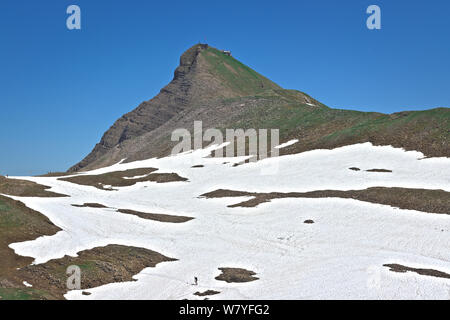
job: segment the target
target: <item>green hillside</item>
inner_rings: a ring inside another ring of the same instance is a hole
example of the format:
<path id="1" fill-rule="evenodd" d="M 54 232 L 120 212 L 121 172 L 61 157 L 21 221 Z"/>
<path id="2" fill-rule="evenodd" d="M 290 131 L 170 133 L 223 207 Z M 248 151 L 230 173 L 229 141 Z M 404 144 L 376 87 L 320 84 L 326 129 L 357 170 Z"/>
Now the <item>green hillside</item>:
<path id="1" fill-rule="evenodd" d="M 280 129 L 280 137 L 281 141 L 297 138 L 300 142 L 285 149 L 281 153 L 293 153 L 322 148 L 333 148 L 356 143 L 371 142 L 376 145 L 390 145 L 423 152 L 427 156 L 450 156 L 450 108 L 439 108 L 422 111 L 410 111 L 391 114 L 335 109 L 329 108 L 321 104 L 313 106 L 297 101 L 290 90 L 274 90 L 258 96 L 253 96 L 252 99 L 261 100 L 258 104 L 240 115 L 239 119 L 235 119 L 227 124 L 231 128 L 271 128 Z M 248 96 L 239 100 L 248 100 Z"/>
<path id="2" fill-rule="evenodd" d="M 223 83 L 225 83 L 238 93 L 241 94 L 248 95 L 263 92 L 270 89 L 282 89 L 278 85 L 258 73 L 234 58 L 223 53 L 219 50 L 209 46 L 207 49 L 201 52 L 201 54 L 206 60 L 210 66 L 209 71 L 221 79 Z"/>

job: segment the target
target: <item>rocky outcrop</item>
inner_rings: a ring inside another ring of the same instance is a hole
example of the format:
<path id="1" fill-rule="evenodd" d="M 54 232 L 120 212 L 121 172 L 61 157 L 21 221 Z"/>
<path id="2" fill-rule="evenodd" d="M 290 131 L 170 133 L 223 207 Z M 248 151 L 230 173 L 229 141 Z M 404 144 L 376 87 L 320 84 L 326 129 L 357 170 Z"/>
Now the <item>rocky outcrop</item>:
<path id="1" fill-rule="evenodd" d="M 72 172 L 94 167 L 97 163 L 110 164 L 111 159 L 116 160 L 118 154 L 124 143 L 153 131 L 177 116 L 200 105 L 211 105 L 211 102 L 223 98 L 239 97 L 245 95 L 234 88 L 233 83 L 227 82 L 213 64 L 208 60 L 208 56 L 216 56 L 219 51 L 204 44 L 198 44 L 185 51 L 180 59 L 180 64 L 175 70 L 173 80 L 165 87 L 151 100 L 141 103 L 137 108 L 119 118 L 104 135 L 88 156 L 79 163 L 68 170 Z M 268 83 L 267 87 L 279 88 L 277 85 L 264 78 L 264 82 Z M 139 146 L 133 145 L 130 149 L 145 148 L 146 144 L 141 141 Z M 134 150 L 129 150 L 125 157 L 133 156 Z M 247 70 L 235 70 L 238 74 Z M 100 160 L 107 154 L 107 159 Z"/>
<path id="2" fill-rule="evenodd" d="M 179 67 L 175 70 L 174 79 L 165 87 L 160 92 L 157 96 L 150 100 L 142 103 L 134 110 L 124 115 L 116 121 L 113 125 L 103 136 L 100 141 L 89 155 L 79 163 L 72 167 L 69 171 L 77 171 L 96 161 L 115 147 L 126 141 L 156 129 L 175 115 L 186 108 L 194 97 L 191 93 L 193 86 L 195 86 L 195 72 L 197 65 L 197 55 L 208 46 L 204 45 L 198 45 L 189 49 L 181 56 Z"/>

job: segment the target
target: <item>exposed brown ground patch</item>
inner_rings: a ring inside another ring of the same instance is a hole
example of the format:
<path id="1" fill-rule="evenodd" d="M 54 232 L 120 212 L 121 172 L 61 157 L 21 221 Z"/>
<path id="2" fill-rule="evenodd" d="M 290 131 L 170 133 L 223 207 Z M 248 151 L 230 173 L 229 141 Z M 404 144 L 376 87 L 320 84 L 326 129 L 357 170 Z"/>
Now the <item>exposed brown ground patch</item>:
<path id="1" fill-rule="evenodd" d="M 202 168 L 205 166 L 203 165 L 195 165 L 190 168 Z"/>
<path id="2" fill-rule="evenodd" d="M 121 213 L 134 215 L 144 219 L 153 220 L 161 222 L 176 223 L 181 223 L 189 221 L 193 219 L 192 217 L 178 216 L 163 214 L 159 214 L 142 212 L 126 209 L 118 209 L 117 211 Z"/>
<path id="3" fill-rule="evenodd" d="M 236 75 L 238 75 L 238 73 L 235 69 L 225 62 L 224 61 L 224 66 L 231 72 Z"/>
<path id="4" fill-rule="evenodd" d="M 199 296 L 206 296 L 215 295 L 220 293 L 219 291 L 211 290 L 207 290 L 203 292 L 198 292 L 198 291 L 194 293 L 194 295 Z"/>
<path id="5" fill-rule="evenodd" d="M 432 213 L 450 214 L 450 193 L 442 190 L 415 189 L 401 188 L 374 187 L 369 189 L 359 190 L 342 191 L 336 190 L 324 190 L 300 193 L 301 192 L 280 193 L 276 192 L 270 193 L 256 193 L 221 189 L 201 195 L 207 198 L 233 197 L 246 196 L 252 196 L 253 199 L 228 206 L 231 207 L 254 207 L 262 203 L 271 201 L 272 199 L 289 198 L 326 198 L 333 197 L 354 199 L 367 202 L 388 205 L 400 208 Z"/>
<path id="6" fill-rule="evenodd" d="M 51 187 L 38 184 L 34 182 L 25 180 L 17 179 L 10 179 L 0 175 L 0 193 L 14 196 L 27 197 L 67 197 L 67 195 L 57 193 L 48 191 Z"/>
<path id="7" fill-rule="evenodd" d="M 58 180 L 66 181 L 77 184 L 95 187 L 102 190 L 110 191 L 115 190 L 104 186 L 121 187 L 131 186 L 139 182 L 144 182 L 151 181 L 159 183 L 173 182 L 178 181 L 187 181 L 188 179 L 180 176 L 175 173 L 151 173 L 157 170 L 156 168 L 140 168 L 136 169 L 130 169 L 128 170 L 111 172 L 97 175 L 82 175 L 65 178 L 59 178 Z M 134 177 L 140 177 L 138 178 L 132 178 Z"/>
<path id="8" fill-rule="evenodd" d="M 254 196 L 258 195 L 258 193 L 254 193 L 243 191 L 238 191 L 226 189 L 219 189 L 214 191 L 206 193 L 201 195 L 201 197 L 210 198 L 214 198 L 233 197 L 250 196 Z"/>
<path id="9" fill-rule="evenodd" d="M 54 235 L 61 229 L 52 224 L 49 219 L 40 213 L 25 206 L 22 202 L 16 201 L 6 197 L 0 196 L 0 295 L 5 299 L 49 299 L 54 297 L 50 292 L 36 288 L 28 288 L 23 285 L 23 280 L 17 268 L 22 268 L 32 263 L 34 259 L 17 255 L 9 246 L 8 244 L 32 240 L 44 235 Z"/>
<path id="10" fill-rule="evenodd" d="M 434 277 L 450 279 L 450 274 L 437 270 L 432 269 L 416 268 L 408 267 L 403 265 L 397 264 L 385 264 L 382 266 L 389 267 L 391 271 L 400 273 L 413 272 L 422 275 L 430 276 Z"/>
<path id="11" fill-rule="evenodd" d="M 253 276 L 257 274 L 256 273 L 252 271 L 240 268 L 219 268 L 222 272 L 223 273 L 215 278 L 217 280 L 224 281 L 228 283 L 238 283 L 254 281 L 259 279 L 259 278 Z"/>
<path id="12" fill-rule="evenodd" d="M 72 257 L 66 256 L 60 259 L 51 260 L 43 264 L 27 266 L 18 271 L 22 279 L 33 285 L 33 288 L 43 288 L 57 298 L 63 298 L 63 294 L 67 293 L 66 283 L 68 276 L 66 273 L 67 268 L 72 265 L 80 266 L 81 272 L 81 289 L 88 289 L 115 282 L 135 281 L 132 277 L 147 267 L 155 267 L 158 263 L 168 261 L 175 261 L 176 259 L 167 257 L 157 252 L 142 248 L 118 245 L 109 245 L 104 247 L 99 247 L 89 250 L 82 251 L 78 253 L 78 257 Z"/>
<path id="13" fill-rule="evenodd" d="M 82 276 L 81 288 L 86 289 L 113 282 L 132 281 L 132 277 L 146 267 L 153 267 L 160 262 L 176 260 L 153 251 L 141 248 L 113 245 L 83 251 L 78 253 L 78 257 L 65 257 L 37 265 L 31 265 L 33 258 L 16 255 L 8 244 L 32 240 L 44 235 L 53 235 L 61 229 L 52 224 L 44 215 L 27 207 L 21 202 L 0 196 L 0 295 L 3 300 L 42 299 L 63 299 L 63 294 L 67 293 L 66 284 L 67 279 L 66 270 L 69 265 L 77 265 L 81 268 Z M 23 280 L 32 285 L 31 289 L 25 286 Z"/>
<path id="14" fill-rule="evenodd" d="M 72 175 L 75 173 L 61 172 L 48 172 L 48 173 L 40 175 L 35 176 L 38 177 L 60 177 Z"/>
<path id="15" fill-rule="evenodd" d="M 305 220 L 304 223 L 307 224 L 314 224 L 315 222 L 313 220 L 309 219 L 307 220 Z"/>
<path id="16" fill-rule="evenodd" d="M 348 169 L 355 171 L 360 171 L 360 168 L 355 167 L 351 167 Z"/>
<path id="17" fill-rule="evenodd" d="M 366 170 L 366 172 L 374 172 L 387 173 L 391 173 L 392 171 L 393 170 L 385 169 L 368 169 L 370 170 Z"/>
<path id="18" fill-rule="evenodd" d="M 72 206 L 76 207 L 80 207 L 80 208 L 84 207 L 95 208 L 108 208 L 108 207 L 98 203 L 85 203 L 81 205 L 76 204 L 72 204 Z"/>

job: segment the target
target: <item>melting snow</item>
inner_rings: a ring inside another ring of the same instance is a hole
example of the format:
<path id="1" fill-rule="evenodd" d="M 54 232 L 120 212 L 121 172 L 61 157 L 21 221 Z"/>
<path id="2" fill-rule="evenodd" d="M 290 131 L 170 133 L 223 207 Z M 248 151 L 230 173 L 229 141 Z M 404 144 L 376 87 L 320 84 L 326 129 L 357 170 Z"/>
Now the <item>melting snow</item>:
<path id="1" fill-rule="evenodd" d="M 274 148 L 279 149 L 292 145 L 298 142 L 300 140 L 296 139 L 292 139 L 294 140 L 291 140 L 287 142 L 274 147 Z"/>
<path id="2" fill-rule="evenodd" d="M 209 289 L 222 292 L 211 299 L 450 299 L 450 281 L 411 273 L 395 273 L 381 265 L 391 263 L 430 268 L 450 273 L 450 215 L 425 213 L 347 199 L 277 199 L 254 208 L 230 208 L 226 207 L 247 198 L 204 199 L 200 195 L 220 188 L 225 189 L 261 192 L 301 192 L 329 189 L 339 190 L 362 189 L 376 186 L 439 189 L 450 191 L 450 158 L 423 158 L 423 154 L 385 146 L 375 146 L 365 143 L 329 150 L 318 150 L 268 159 L 235 167 L 243 158 L 207 158 L 212 148 L 164 158 L 118 164 L 89 172 L 94 174 L 152 166 L 162 172 L 176 172 L 190 181 L 165 183 L 143 182 L 113 191 L 106 191 L 58 180 L 53 177 L 30 177 L 24 178 L 53 187 L 51 191 L 71 195 L 66 198 L 15 198 L 45 215 L 63 230 L 52 236 L 44 236 L 32 241 L 10 244 L 17 254 L 34 257 L 37 264 L 96 247 L 117 244 L 147 248 L 180 260 L 173 262 L 165 262 L 144 270 L 134 277 L 139 281 L 105 285 L 91 290 L 92 295 L 86 296 L 79 291 L 71 291 L 65 295 L 70 299 L 197 299 L 192 293 Z M 104 209 L 76 208 L 70 204 L 96 202 L 112 208 L 123 208 L 141 211 L 195 217 L 191 221 L 178 224 L 162 223 Z M 213 279 L 220 274 L 219 267 L 242 268 L 256 272 L 259 280 L 246 283 L 227 283 Z M 381 174 L 362 171 L 371 168 L 389 168 L 393 173 Z M 308 218 L 316 222 L 310 225 L 302 223 Z M 198 277 L 199 286 L 192 286 L 194 277 Z M 261 173 L 268 166 L 273 174 Z M 359 172 L 351 171 L 349 167 L 362 168 Z M 203 168 L 190 168 L 201 163 Z"/>

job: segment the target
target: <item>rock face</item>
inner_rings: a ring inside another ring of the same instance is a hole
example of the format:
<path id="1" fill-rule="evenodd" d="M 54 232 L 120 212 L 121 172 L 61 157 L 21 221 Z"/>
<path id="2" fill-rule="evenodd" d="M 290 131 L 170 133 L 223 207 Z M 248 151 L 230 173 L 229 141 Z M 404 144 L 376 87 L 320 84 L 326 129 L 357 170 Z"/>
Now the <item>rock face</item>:
<path id="1" fill-rule="evenodd" d="M 93 151 L 82 161 L 69 171 L 76 171 L 94 162 L 107 153 L 113 148 L 126 141 L 151 131 L 159 127 L 188 106 L 195 96 L 192 91 L 199 91 L 195 77 L 198 67 L 197 58 L 200 51 L 205 49 L 207 46 L 199 45 L 191 48 L 182 55 L 179 66 L 175 72 L 174 79 L 155 97 L 151 101 L 144 102 L 131 112 L 126 114 L 116 121 L 112 127 L 104 134 L 100 142 L 95 147 Z"/>
<path id="2" fill-rule="evenodd" d="M 205 44 L 197 44 L 190 48 L 181 56 L 179 65 L 175 71 L 173 80 L 152 99 L 141 104 L 137 108 L 118 119 L 106 133 L 88 156 L 71 168 L 69 172 L 90 170 L 114 164 L 124 159 L 127 162 L 168 155 L 176 143 L 171 141 L 171 133 L 178 128 L 185 128 L 192 132 L 194 121 L 203 121 L 203 128 L 232 128 L 279 129 L 281 142 L 291 139 L 299 139 L 298 143 L 281 150 L 281 154 L 301 152 L 318 148 L 333 148 L 350 144 L 368 142 L 378 145 L 391 145 L 409 150 L 418 150 L 429 156 L 450 156 L 450 109 L 444 108 L 413 112 L 402 112 L 388 115 L 379 113 L 367 113 L 348 110 L 331 109 L 304 93 L 294 90 L 285 90 L 240 62 L 233 57 Z"/>
<path id="3" fill-rule="evenodd" d="M 255 94 L 265 89 L 282 89 L 271 81 L 255 73 L 255 79 L 245 88 L 236 88 L 234 84 L 224 78 L 229 74 L 220 74 L 220 69 L 214 67 L 214 58 L 220 63 L 220 56 L 224 54 L 206 44 L 197 44 L 189 49 L 181 56 L 179 65 L 175 71 L 173 80 L 152 99 L 139 105 L 137 108 L 118 119 L 114 124 L 103 136 L 101 140 L 87 157 L 69 170 L 71 172 L 93 167 L 98 163 L 109 164 L 111 159 L 117 160 L 116 154 L 124 154 L 119 151 L 124 143 L 153 131 L 185 111 L 201 105 L 209 105 L 216 100 Z M 228 73 L 235 73 L 236 77 L 248 78 L 251 69 L 246 70 L 242 64 L 242 70 L 223 63 L 224 68 L 229 68 Z M 130 145 L 128 147 L 138 151 L 137 149 L 145 149 L 145 143 L 139 147 Z M 128 158 L 134 154 L 126 153 L 124 157 Z M 107 154 L 109 159 L 100 160 Z"/>

